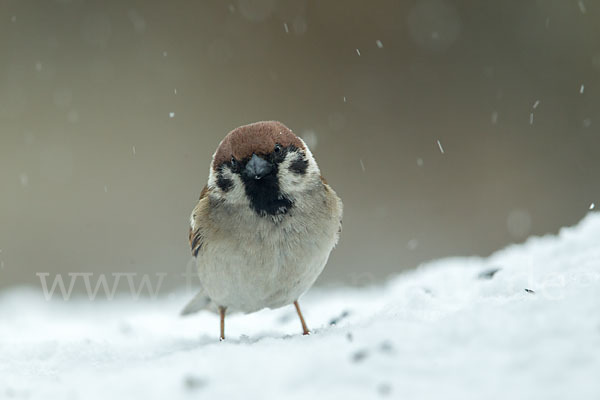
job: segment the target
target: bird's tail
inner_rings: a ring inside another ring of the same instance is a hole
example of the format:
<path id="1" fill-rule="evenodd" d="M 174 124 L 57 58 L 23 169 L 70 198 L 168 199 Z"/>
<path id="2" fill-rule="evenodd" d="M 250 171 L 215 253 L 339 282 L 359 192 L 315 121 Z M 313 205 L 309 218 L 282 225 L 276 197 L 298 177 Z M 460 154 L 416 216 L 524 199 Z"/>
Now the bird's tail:
<path id="1" fill-rule="evenodd" d="M 207 310 L 215 312 L 217 308 L 210 298 L 203 289 L 192 298 L 182 310 L 180 314 L 181 316 L 185 316 L 196 313 L 203 310 Z"/>

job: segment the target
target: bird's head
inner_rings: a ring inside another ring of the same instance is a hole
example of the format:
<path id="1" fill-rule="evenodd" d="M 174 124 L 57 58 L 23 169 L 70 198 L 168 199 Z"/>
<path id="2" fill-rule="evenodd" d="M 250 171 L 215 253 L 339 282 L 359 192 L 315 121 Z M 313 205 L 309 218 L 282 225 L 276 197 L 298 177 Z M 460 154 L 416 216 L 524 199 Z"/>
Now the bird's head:
<path id="1" fill-rule="evenodd" d="M 274 121 L 267 121 L 241 126 L 232 131 L 223 139 L 213 157 L 209 178 L 209 187 L 213 196 L 227 203 L 248 206 L 260 215 L 280 215 L 288 212 L 304 193 L 314 189 L 320 182 L 320 171 L 310 151 L 304 142 L 282 123 Z"/>

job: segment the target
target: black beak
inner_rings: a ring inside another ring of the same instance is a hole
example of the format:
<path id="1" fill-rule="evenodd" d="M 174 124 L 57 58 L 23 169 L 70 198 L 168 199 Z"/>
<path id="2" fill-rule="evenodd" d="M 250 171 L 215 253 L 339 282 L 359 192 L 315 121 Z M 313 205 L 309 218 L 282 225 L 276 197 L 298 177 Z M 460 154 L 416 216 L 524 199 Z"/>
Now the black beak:
<path id="1" fill-rule="evenodd" d="M 246 165 L 245 171 L 244 172 L 247 177 L 251 179 L 259 180 L 272 171 L 272 165 L 267 161 L 259 157 L 254 153 L 251 158 Z"/>

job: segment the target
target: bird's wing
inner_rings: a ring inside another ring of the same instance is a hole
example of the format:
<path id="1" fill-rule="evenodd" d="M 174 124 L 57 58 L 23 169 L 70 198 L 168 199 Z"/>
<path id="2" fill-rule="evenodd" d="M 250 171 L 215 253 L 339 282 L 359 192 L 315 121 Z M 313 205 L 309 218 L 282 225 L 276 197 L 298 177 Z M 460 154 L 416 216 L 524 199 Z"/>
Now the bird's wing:
<path id="1" fill-rule="evenodd" d="M 333 214 L 338 216 L 339 221 L 338 232 L 338 237 L 342 230 L 343 205 L 342 201 L 331 187 L 323 176 L 319 176 L 325 188 L 327 194 L 327 198 L 330 200 L 328 204 Z"/>
<path id="2" fill-rule="evenodd" d="M 198 203 L 193 210 L 190 220 L 189 241 L 193 257 L 197 257 L 203 246 L 203 235 L 206 228 L 202 222 L 206 220 L 206 216 L 208 212 L 208 193 L 209 191 L 207 186 L 205 186 L 202 191 Z"/>
<path id="3" fill-rule="evenodd" d="M 208 195 L 209 191 L 206 185 L 202 191 L 198 202 L 193 211 L 190 219 L 189 240 L 192 255 L 196 258 L 202 249 L 204 241 L 204 234 L 205 234 L 208 209 Z M 203 288 L 192 298 L 180 313 L 184 316 L 195 313 L 202 310 L 208 310 L 215 311 L 216 308 L 209 297 L 206 294 Z"/>

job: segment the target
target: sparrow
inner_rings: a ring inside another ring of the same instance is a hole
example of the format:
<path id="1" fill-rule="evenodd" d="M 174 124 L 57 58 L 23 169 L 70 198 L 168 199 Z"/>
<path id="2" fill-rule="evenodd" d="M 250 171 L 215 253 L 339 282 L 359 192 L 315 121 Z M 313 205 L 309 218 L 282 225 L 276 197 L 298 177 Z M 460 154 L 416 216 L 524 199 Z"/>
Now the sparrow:
<path id="1" fill-rule="evenodd" d="M 298 314 L 304 335 L 310 333 L 297 301 L 314 283 L 323 270 L 341 232 L 343 205 L 341 200 L 322 176 L 315 160 L 306 143 L 279 121 L 262 121 L 239 127 L 228 133 L 220 143 L 212 158 L 208 181 L 190 217 L 189 242 L 196 263 L 201 289 L 182 311 L 184 316 L 202 310 L 217 312 L 220 316 L 220 341 L 225 339 L 225 312 L 253 313 L 265 308 L 274 309 L 293 304 Z"/>

